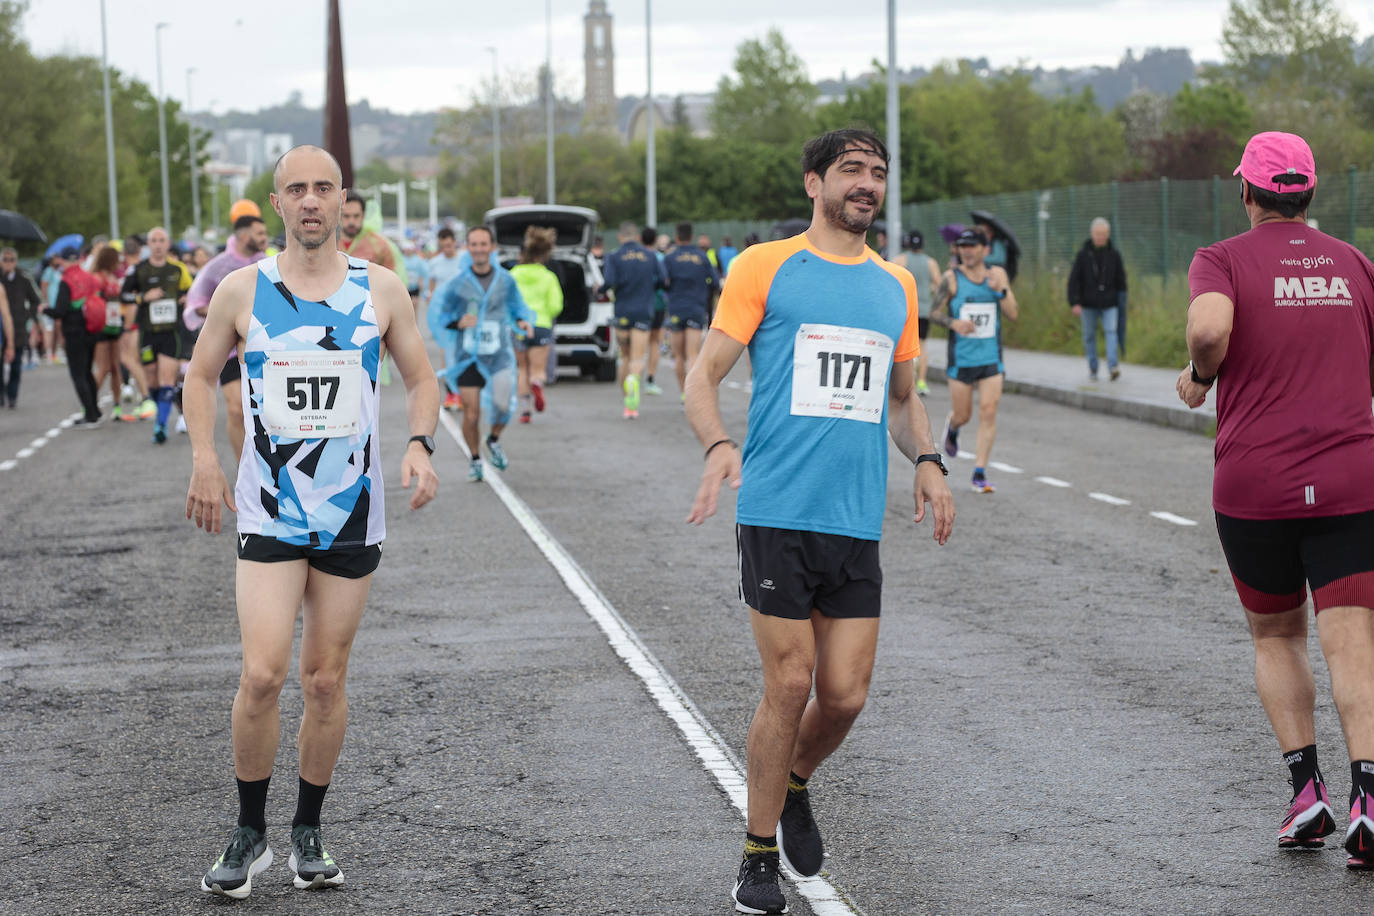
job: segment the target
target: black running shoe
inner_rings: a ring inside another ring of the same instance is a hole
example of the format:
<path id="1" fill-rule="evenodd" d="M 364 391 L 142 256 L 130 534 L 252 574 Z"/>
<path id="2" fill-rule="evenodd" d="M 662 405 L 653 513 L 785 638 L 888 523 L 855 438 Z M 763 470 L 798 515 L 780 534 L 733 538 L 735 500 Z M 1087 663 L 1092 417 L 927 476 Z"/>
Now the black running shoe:
<path id="1" fill-rule="evenodd" d="M 749 914 L 784 914 L 789 912 L 787 901 L 779 885 L 779 857 L 777 853 L 756 853 L 744 857 L 732 895 L 737 912 Z"/>
<path id="2" fill-rule="evenodd" d="M 823 844 L 811 810 L 808 790 L 804 788 L 799 791 L 788 790 L 779 823 L 777 836 L 781 861 L 790 870 L 803 878 L 819 874 L 823 863 Z"/>
<path id="3" fill-rule="evenodd" d="M 251 892 L 252 877 L 269 867 L 274 858 L 263 833 L 249 826 L 237 826 L 227 848 L 202 879 L 201 887 L 203 891 L 237 899 L 247 898 Z"/>
<path id="4" fill-rule="evenodd" d="M 312 889 L 336 886 L 344 883 L 344 876 L 330 855 L 322 846 L 321 827 L 301 824 L 292 828 L 292 851 L 287 865 L 295 874 L 293 885 L 299 889 Z"/>

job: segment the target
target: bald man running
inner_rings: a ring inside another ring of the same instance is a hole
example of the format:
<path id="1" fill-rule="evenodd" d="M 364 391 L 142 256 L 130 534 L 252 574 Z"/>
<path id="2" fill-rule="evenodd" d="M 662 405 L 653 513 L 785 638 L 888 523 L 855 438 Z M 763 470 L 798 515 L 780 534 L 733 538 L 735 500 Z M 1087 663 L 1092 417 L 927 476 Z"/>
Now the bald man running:
<path id="1" fill-rule="evenodd" d="M 438 481 L 430 462 L 440 397 L 405 286 L 394 273 L 335 250 L 343 191 L 339 164 L 318 146 L 291 149 L 277 162 L 271 203 L 286 225 L 286 251 L 230 273 L 214 292 L 185 383 L 183 400 L 194 456 L 186 512 L 207 533 L 220 531 L 222 505 L 237 513 L 238 545 L 236 592 L 243 655 L 242 672 L 232 711 L 232 743 L 241 812 L 229 845 L 202 879 L 201 890 L 234 898 L 249 896 L 253 877 L 273 862 L 266 835 L 265 802 L 280 731 L 278 698 L 290 666 L 295 617 L 303 606 L 300 668 L 305 707 L 299 733 L 299 786 L 289 862 L 298 889 L 341 885 L 344 873 L 323 846 L 319 814 L 346 731 L 346 667 L 385 535 L 377 373 L 382 345 L 389 347 L 406 386 L 409 439 L 401 466 L 402 486 L 417 485 L 409 506 L 417 510 L 434 497 Z M 215 450 L 216 383 L 226 359 L 235 346 L 242 359 L 244 413 L 249 432 L 232 495 Z"/>

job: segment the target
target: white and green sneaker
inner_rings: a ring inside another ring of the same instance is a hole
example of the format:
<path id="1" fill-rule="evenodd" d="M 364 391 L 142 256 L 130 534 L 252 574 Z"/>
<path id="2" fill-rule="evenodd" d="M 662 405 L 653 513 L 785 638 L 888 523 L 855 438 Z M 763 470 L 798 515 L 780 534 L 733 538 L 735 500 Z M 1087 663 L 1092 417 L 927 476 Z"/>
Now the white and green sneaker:
<path id="1" fill-rule="evenodd" d="M 201 890 L 235 899 L 244 899 L 251 893 L 253 876 L 268 868 L 274 859 L 263 833 L 251 827 L 241 825 L 236 827 L 227 848 L 201 880 Z"/>
<path id="2" fill-rule="evenodd" d="M 469 482 L 482 482 L 484 478 L 484 471 L 482 462 L 480 458 L 473 458 L 470 462 L 468 476 Z"/>
<path id="3" fill-rule="evenodd" d="M 496 469 L 504 471 L 508 466 L 509 462 L 504 450 L 499 441 L 488 437 L 486 441 L 486 445 L 493 465 Z"/>
<path id="4" fill-rule="evenodd" d="M 643 390 L 645 394 L 655 396 L 660 396 L 663 394 L 663 390 L 654 380 L 650 380 L 645 383 Z"/>
<path id="5" fill-rule="evenodd" d="M 337 886 L 345 882 L 343 873 L 323 846 L 320 826 L 302 824 L 292 828 L 292 851 L 288 860 L 288 866 L 295 874 L 293 885 L 299 889 L 315 889 Z"/>
<path id="6" fill-rule="evenodd" d="M 623 385 L 624 395 L 624 406 L 627 410 L 634 411 L 638 411 L 640 404 L 640 380 L 637 375 L 631 374 L 626 376 Z"/>

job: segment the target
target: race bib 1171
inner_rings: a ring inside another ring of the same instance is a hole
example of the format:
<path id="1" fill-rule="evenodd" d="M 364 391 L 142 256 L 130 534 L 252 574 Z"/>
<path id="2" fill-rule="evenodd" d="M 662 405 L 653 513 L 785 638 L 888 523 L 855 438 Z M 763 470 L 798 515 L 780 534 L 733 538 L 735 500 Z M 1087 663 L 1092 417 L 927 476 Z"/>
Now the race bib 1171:
<path id="1" fill-rule="evenodd" d="M 798 416 L 831 417 L 877 423 L 881 421 L 887 396 L 887 386 L 894 350 L 894 342 L 885 335 L 869 330 L 822 324 L 802 324 L 798 330 L 794 345 L 791 414 Z"/>

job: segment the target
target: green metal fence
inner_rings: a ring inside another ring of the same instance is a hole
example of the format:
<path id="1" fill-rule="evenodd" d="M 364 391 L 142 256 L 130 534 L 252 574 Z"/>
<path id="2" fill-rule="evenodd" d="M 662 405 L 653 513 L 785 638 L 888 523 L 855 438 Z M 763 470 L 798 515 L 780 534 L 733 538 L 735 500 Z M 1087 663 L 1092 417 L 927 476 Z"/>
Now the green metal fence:
<path id="1" fill-rule="evenodd" d="M 1185 274 L 1196 249 L 1250 228 L 1240 199 L 1237 180 L 1220 176 L 1202 180 L 1158 180 L 1063 187 L 1045 190 L 962 197 L 903 206 L 903 228 L 920 228 L 927 240 L 927 249 L 935 253 L 941 245 L 938 232 L 941 225 L 970 223 L 970 210 L 990 210 L 1015 231 L 1022 247 L 1021 274 L 1065 271 L 1088 236 L 1090 221 L 1100 216 L 1111 221 L 1113 239 L 1132 271 L 1167 279 Z M 1309 217 L 1316 220 L 1321 230 L 1350 242 L 1374 257 L 1374 172 L 1353 168 L 1322 176 Z M 774 221 L 700 221 L 695 222 L 696 232 L 708 234 L 717 245 L 728 234 L 738 248 L 751 231 L 767 241 Z"/>
<path id="2" fill-rule="evenodd" d="M 1066 187 L 1040 191 L 974 196 L 904 206 L 903 227 L 921 229 L 928 239 L 938 239 L 939 226 L 968 222 L 971 209 L 991 210 L 1017 233 L 1022 249 L 1021 272 L 1063 271 L 1088 236 L 1090 222 L 1098 216 L 1111 220 L 1114 243 L 1134 270 L 1164 278 L 1185 273 L 1196 249 L 1250 228 L 1239 195 L 1239 182 L 1228 177 L 1199 180 L 1159 180 Z M 1344 173 L 1331 174 L 1321 180 L 1309 215 L 1321 229 L 1374 254 L 1374 172 L 1361 172 L 1352 167 Z"/>

